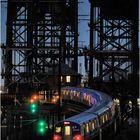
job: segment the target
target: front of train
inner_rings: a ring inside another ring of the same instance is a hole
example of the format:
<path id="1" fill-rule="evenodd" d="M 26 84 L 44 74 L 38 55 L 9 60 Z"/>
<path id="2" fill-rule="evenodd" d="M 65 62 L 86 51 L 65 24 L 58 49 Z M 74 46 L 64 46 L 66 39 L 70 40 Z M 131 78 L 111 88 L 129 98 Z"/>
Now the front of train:
<path id="1" fill-rule="evenodd" d="M 73 122 L 67 121 L 63 121 L 55 125 L 54 136 L 53 135 L 53 140 L 84 140 L 83 135 L 82 137 L 80 125 Z"/>

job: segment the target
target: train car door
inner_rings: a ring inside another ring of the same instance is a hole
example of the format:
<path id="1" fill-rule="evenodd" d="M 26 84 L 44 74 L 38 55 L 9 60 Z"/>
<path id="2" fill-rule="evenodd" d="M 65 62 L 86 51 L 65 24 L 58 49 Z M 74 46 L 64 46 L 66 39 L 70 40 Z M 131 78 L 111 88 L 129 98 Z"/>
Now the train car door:
<path id="1" fill-rule="evenodd" d="M 63 140 L 72 140 L 72 131 L 71 126 L 67 124 L 68 125 L 64 125 L 64 129 L 63 132 L 64 130 Z"/>

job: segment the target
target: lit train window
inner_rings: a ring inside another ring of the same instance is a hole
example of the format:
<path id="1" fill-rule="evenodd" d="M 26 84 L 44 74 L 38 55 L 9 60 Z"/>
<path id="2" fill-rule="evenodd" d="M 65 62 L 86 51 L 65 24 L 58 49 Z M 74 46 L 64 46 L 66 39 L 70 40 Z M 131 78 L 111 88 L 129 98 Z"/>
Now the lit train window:
<path id="1" fill-rule="evenodd" d="M 71 132 L 70 126 L 65 126 L 64 134 L 68 136 L 69 134 L 70 136 Z"/>
<path id="2" fill-rule="evenodd" d="M 94 130 L 95 129 L 95 125 L 93 120 L 92 125 L 92 129 Z"/>
<path id="3" fill-rule="evenodd" d="M 61 75 L 61 83 L 63 81 L 63 77 Z"/>
<path id="4" fill-rule="evenodd" d="M 103 114 L 102 118 L 102 122 L 105 123 L 105 118 Z"/>
<path id="5" fill-rule="evenodd" d="M 61 133 L 61 127 L 56 127 L 55 130 L 56 133 Z"/>
<path id="6" fill-rule="evenodd" d="M 89 126 L 87 122 L 86 127 L 86 132 L 89 133 Z"/>
<path id="7" fill-rule="evenodd" d="M 67 96 L 68 95 L 70 91 L 68 89 L 66 92 Z"/>
<path id="8" fill-rule="evenodd" d="M 79 91 L 77 94 L 77 97 L 79 97 Z"/>
<path id="9" fill-rule="evenodd" d="M 105 121 L 104 116 L 103 114 L 100 118 L 100 119 L 102 125 Z"/>
<path id="10" fill-rule="evenodd" d="M 90 104 L 90 95 L 87 95 L 86 101 L 87 99 L 88 104 Z"/>
<path id="11" fill-rule="evenodd" d="M 92 122 L 89 122 L 89 130 L 92 131 L 93 130 L 92 126 Z"/>
<path id="12" fill-rule="evenodd" d="M 94 129 L 98 128 L 97 127 L 97 121 L 95 119 L 92 123 L 93 130 Z"/>
<path id="13" fill-rule="evenodd" d="M 107 122 L 108 118 L 108 115 L 106 113 L 105 115 L 105 119 Z"/>

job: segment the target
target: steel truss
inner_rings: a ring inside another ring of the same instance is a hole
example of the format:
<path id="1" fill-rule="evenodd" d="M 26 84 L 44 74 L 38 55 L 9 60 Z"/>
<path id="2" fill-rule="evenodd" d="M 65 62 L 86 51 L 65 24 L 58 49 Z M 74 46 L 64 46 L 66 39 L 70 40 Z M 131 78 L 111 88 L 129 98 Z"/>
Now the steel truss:
<path id="1" fill-rule="evenodd" d="M 93 1 L 91 0 L 91 6 L 90 11 L 91 9 L 90 18 L 90 52 L 94 52 L 89 56 L 90 63 L 89 61 L 89 85 L 92 85 L 94 78 L 94 81 L 103 82 L 112 82 L 114 83 L 122 81 L 120 80 L 126 81 L 132 85 L 130 88 L 134 86 L 136 89 L 132 88 L 131 93 L 133 89 L 134 90 L 136 91 L 138 96 L 138 69 L 139 64 L 138 53 L 139 52 L 138 47 L 138 1 L 133 2 L 132 0 L 126 1 L 125 0 L 121 1 L 112 2 L 108 0 L 104 1 L 105 2 L 99 1 Z M 123 5 L 120 4 L 123 2 Z"/>
<path id="2" fill-rule="evenodd" d="M 13 85 L 21 84 L 25 83 L 30 85 L 34 83 L 39 84 L 44 83 L 46 78 L 47 78 L 49 69 L 55 68 L 55 65 L 59 64 L 60 61 L 67 64 L 71 67 L 77 71 L 77 64 L 78 56 L 77 58 L 78 30 L 78 13 L 77 6 L 78 2 L 74 0 L 67 0 L 69 1 L 61 0 L 53 0 L 49 1 L 39 0 L 8 0 L 7 23 L 7 43 L 4 48 L 5 52 L 5 70 L 4 74 L 5 78 L 5 86 L 8 88 L 9 92 L 15 92 L 16 90 Z M 73 54 L 73 57 L 72 57 L 68 54 Z"/>

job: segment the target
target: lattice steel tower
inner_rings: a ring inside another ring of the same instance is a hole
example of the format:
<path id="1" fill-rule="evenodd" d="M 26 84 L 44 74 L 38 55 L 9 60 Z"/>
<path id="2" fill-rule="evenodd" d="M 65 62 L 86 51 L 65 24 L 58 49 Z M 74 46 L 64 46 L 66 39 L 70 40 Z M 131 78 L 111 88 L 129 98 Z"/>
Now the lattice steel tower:
<path id="1" fill-rule="evenodd" d="M 42 84 L 47 77 L 49 68 L 52 68 L 62 60 L 62 63 L 66 63 L 75 70 L 77 71 L 77 63 L 78 57 L 77 59 L 78 29 L 78 12 L 77 7 L 78 3 L 77 0 L 8 0 L 7 23 L 7 38 L 5 50 L 5 85 L 8 89 L 10 93 L 15 92 L 17 87 L 23 85 Z M 68 54 L 69 52 L 73 53 L 71 59 Z"/>
<path id="2" fill-rule="evenodd" d="M 139 64 L 139 60 L 138 37 L 138 0 L 118 0 L 114 1 L 110 0 L 90 0 L 90 25 L 89 23 L 90 29 L 90 52 L 94 52 L 89 57 L 90 61 L 89 68 L 89 85 L 92 85 L 92 83 L 98 81 L 98 83 L 103 83 L 105 89 L 108 83 L 114 83 L 113 91 L 121 89 L 121 91 L 128 90 L 125 92 L 130 92 L 130 93 L 138 96 L 138 84 Z M 122 82 L 120 82 L 123 81 L 123 85 Z"/>

